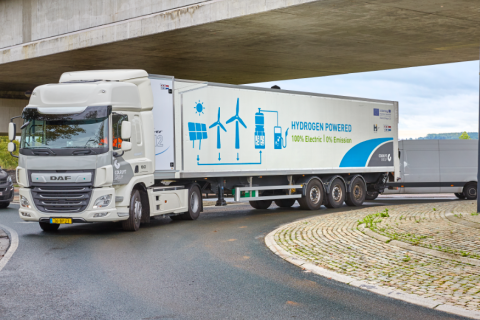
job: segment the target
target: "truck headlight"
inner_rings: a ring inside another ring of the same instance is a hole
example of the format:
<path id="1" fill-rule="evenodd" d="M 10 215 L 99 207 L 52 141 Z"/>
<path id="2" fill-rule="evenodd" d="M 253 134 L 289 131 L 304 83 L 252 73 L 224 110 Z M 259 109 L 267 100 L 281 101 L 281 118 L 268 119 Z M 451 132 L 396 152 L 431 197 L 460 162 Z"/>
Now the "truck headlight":
<path id="1" fill-rule="evenodd" d="M 7 183 L 12 183 L 12 180 L 10 176 L 8 176 L 7 179 Z"/>
<path id="2" fill-rule="evenodd" d="M 106 207 L 110 204 L 112 196 L 110 193 L 109 195 L 105 195 L 101 196 L 95 200 L 93 207 L 93 209 L 102 208 Z"/>
<path id="3" fill-rule="evenodd" d="M 20 196 L 20 202 L 21 206 L 27 208 L 31 208 L 31 206 L 29 202 L 26 197 L 22 196 Z"/>

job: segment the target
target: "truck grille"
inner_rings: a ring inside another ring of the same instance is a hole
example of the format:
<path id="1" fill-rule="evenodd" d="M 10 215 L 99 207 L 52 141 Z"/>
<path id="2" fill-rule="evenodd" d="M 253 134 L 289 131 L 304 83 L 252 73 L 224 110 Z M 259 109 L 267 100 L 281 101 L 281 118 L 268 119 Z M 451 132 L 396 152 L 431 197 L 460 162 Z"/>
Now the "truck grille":
<path id="1" fill-rule="evenodd" d="M 91 196 L 92 188 L 84 186 L 80 187 L 62 187 L 58 186 L 54 187 L 41 187 L 34 187 L 32 190 L 32 194 L 35 205 L 40 211 L 50 213 L 75 213 L 83 211 L 87 208 Z"/>

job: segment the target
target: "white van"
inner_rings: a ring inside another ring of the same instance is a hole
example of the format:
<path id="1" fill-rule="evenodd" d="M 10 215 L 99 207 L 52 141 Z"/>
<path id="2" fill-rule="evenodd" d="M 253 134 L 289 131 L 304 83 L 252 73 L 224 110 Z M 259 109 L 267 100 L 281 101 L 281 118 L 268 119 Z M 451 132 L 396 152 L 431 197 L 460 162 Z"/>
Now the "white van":
<path id="1" fill-rule="evenodd" d="M 388 183 L 388 188 L 383 192 L 387 194 L 444 193 L 453 193 L 460 199 L 467 199 L 472 200 L 477 198 L 477 171 L 478 149 L 478 140 L 404 140 L 398 142 L 398 155 L 400 159 L 400 175 L 396 180 L 398 181 Z M 369 193 L 367 199 L 374 199 L 378 194 Z"/>

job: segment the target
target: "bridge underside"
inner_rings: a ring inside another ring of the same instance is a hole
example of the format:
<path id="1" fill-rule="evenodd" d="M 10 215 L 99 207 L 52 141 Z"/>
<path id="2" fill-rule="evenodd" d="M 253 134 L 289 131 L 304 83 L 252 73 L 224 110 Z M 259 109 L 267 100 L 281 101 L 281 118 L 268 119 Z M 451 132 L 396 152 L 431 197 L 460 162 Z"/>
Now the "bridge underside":
<path id="1" fill-rule="evenodd" d="M 60 48 L 51 54 L 43 55 L 36 49 L 42 46 L 42 41 L 21 46 L 21 58 L 8 48 L 0 49 L 0 55 L 4 55 L 0 68 L 0 98 L 14 97 L 15 93 L 30 90 L 39 84 L 58 82 L 61 73 L 68 71 L 98 69 L 141 68 L 150 73 L 172 75 L 178 78 L 204 80 L 236 84 L 361 72 L 473 60 L 478 59 L 480 40 L 480 2 L 465 0 L 376 0 L 368 1 L 326 0 L 291 6 L 286 5 L 280 9 L 215 21 L 124 40 L 69 50 Z M 193 20 L 196 13 L 190 11 Z"/>

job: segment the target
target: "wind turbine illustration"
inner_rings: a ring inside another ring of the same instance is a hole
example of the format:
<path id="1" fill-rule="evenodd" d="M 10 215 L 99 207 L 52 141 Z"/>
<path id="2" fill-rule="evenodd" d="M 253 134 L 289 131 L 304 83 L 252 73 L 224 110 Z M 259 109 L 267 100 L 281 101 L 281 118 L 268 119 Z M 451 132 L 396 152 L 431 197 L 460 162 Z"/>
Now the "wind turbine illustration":
<path id="1" fill-rule="evenodd" d="M 218 117 L 217 121 L 210 126 L 209 127 L 209 128 L 213 128 L 213 127 L 217 126 L 217 149 L 219 149 L 221 148 L 220 135 L 220 128 L 222 128 L 226 133 L 227 131 L 224 126 L 220 123 L 220 106 L 218 109 Z"/>
<path id="2" fill-rule="evenodd" d="M 236 120 L 236 127 L 235 144 L 235 148 L 238 149 L 240 148 L 239 135 L 239 121 L 246 129 L 247 127 L 243 121 L 239 116 L 239 98 L 237 98 L 236 113 L 233 117 L 226 121 L 226 124 L 228 124 Z"/>

